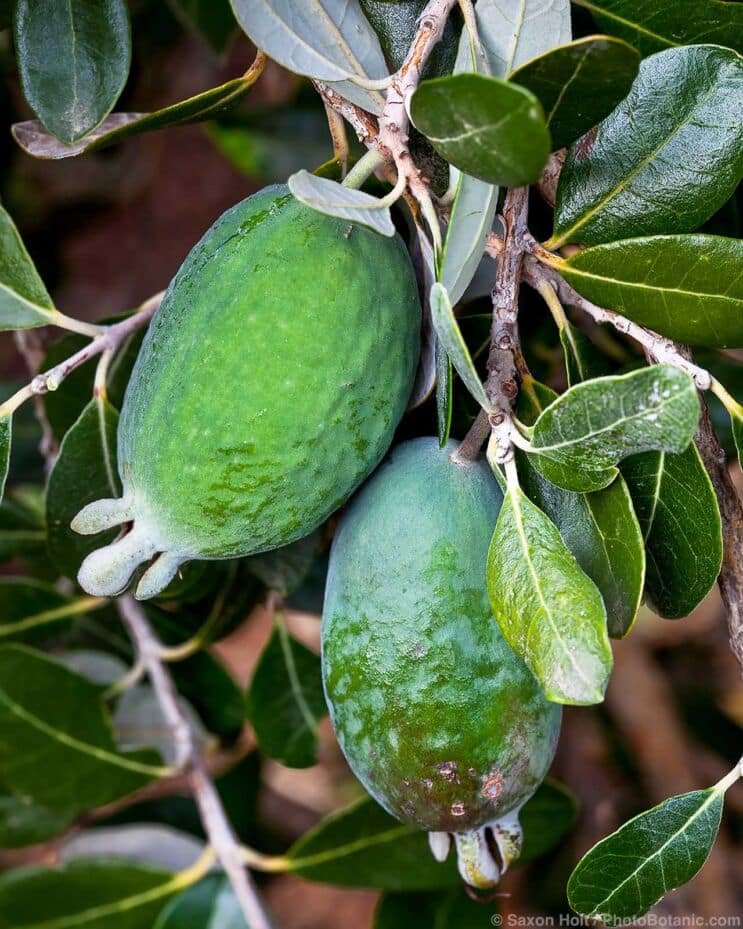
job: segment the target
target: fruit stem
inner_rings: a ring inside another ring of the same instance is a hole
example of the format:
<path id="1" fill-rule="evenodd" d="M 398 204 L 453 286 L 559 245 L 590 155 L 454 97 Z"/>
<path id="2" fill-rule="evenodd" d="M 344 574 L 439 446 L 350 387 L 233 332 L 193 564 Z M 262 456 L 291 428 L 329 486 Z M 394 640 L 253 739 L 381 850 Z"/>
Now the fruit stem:
<path id="1" fill-rule="evenodd" d="M 490 432 L 491 428 L 487 412 L 484 410 L 480 410 L 470 429 L 455 451 L 449 456 L 454 463 L 462 463 L 474 460 L 478 458 L 483 444 Z"/>
<path id="2" fill-rule="evenodd" d="M 375 147 L 367 151 L 356 163 L 346 176 L 341 186 L 353 189 L 359 189 L 378 167 L 384 163 L 385 159 Z"/>

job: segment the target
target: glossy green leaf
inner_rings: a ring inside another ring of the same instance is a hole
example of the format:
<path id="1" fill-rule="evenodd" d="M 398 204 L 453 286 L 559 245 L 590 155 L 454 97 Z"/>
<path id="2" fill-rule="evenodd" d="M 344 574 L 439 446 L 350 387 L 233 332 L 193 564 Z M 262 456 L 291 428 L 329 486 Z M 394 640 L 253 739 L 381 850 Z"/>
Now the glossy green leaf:
<path id="1" fill-rule="evenodd" d="M 452 304 L 456 304 L 463 296 L 478 268 L 483 256 L 487 237 L 492 228 L 498 199 L 498 188 L 467 174 L 459 172 L 442 254 L 440 280 L 448 293 Z"/>
<path id="2" fill-rule="evenodd" d="M 261 750 L 270 757 L 290 767 L 301 768 L 315 765 L 318 743 L 317 728 L 319 721 L 327 712 L 322 685 L 319 656 L 291 637 L 282 618 L 278 617 L 270 639 L 260 657 L 247 697 L 246 711 L 255 731 Z"/>
<path id="3" fill-rule="evenodd" d="M 567 890 L 571 907 L 585 917 L 597 919 L 607 925 L 626 925 L 648 912 L 665 894 L 690 880 L 704 864 L 719 829 L 724 793 L 716 787 L 673 797 L 629 821 L 617 831 L 594 846 L 581 860 L 570 877 Z"/>
<path id="4" fill-rule="evenodd" d="M 603 489 L 615 479 L 619 462 L 630 455 L 644 451 L 661 450 L 679 453 L 689 445 L 695 432 L 699 416 L 699 401 L 694 383 L 687 374 L 669 365 L 656 365 L 623 375 L 599 378 L 581 383 L 571 388 L 541 413 L 533 428 L 531 462 L 548 480 L 567 490 L 586 492 Z"/>
<path id="5" fill-rule="evenodd" d="M 655 0 L 572 0 L 575 4 L 590 11 L 598 24 L 608 32 L 622 37 L 645 55 L 673 46 L 700 43 L 710 43 L 731 47 L 743 53 L 743 7 L 734 0 L 675 0 L 669 3 L 660 3 Z"/>
<path id="6" fill-rule="evenodd" d="M 12 431 L 12 416 L 11 414 L 0 417 L 0 502 L 3 499 L 6 481 L 9 471 Z"/>
<path id="7" fill-rule="evenodd" d="M 15 640 L 33 643 L 42 643 L 54 638 L 78 616 L 83 613 L 93 598 L 70 598 L 60 593 L 52 586 L 29 578 L 17 577 L 0 577 L 0 642 Z"/>
<path id="8" fill-rule="evenodd" d="M 15 42 L 20 75 L 25 97 L 47 130 L 64 143 L 73 144 L 97 127 L 112 109 L 127 80 L 131 56 L 130 24 L 125 0 L 67 0 L 66 4 L 51 0 L 17 0 L 14 23 Z"/>
<path id="9" fill-rule="evenodd" d="M 429 890 L 460 884 L 453 858 L 443 864 L 436 862 L 430 851 L 425 833 L 415 827 L 403 824 L 390 816 L 370 798 L 365 797 L 352 805 L 328 817 L 298 840 L 287 853 L 288 870 L 306 879 L 340 886 L 371 887 L 387 890 Z"/>
<path id="10" fill-rule="evenodd" d="M 456 320 L 448 293 L 443 285 L 437 281 L 431 289 L 430 302 L 432 321 L 439 342 L 471 395 L 483 409 L 492 409 L 491 405 Z"/>
<path id="11" fill-rule="evenodd" d="M 151 929 L 250 929 L 244 918 L 238 901 L 228 879 L 217 874 L 208 876 L 184 891 L 168 903 Z"/>
<path id="12" fill-rule="evenodd" d="M 576 493 L 557 487 L 539 473 L 524 453 L 517 452 L 519 474 L 525 493 L 555 524 L 569 550 L 600 591 L 606 608 L 608 632 L 612 638 L 621 638 L 627 634 L 634 623 L 642 598 L 646 568 L 645 543 L 628 488 L 620 474 L 607 488 L 586 494 Z M 534 421 L 545 406 L 553 402 L 557 395 L 544 385 L 534 382 L 531 388 L 522 386 L 517 409 L 520 418 L 529 425 Z M 577 367 L 582 363 L 579 351 L 574 363 Z"/>
<path id="13" fill-rule="evenodd" d="M 500 79 L 478 74 L 458 74 L 422 82 L 412 97 L 411 112 L 414 123 L 445 159 L 464 172 L 494 185 L 517 186 L 537 181 L 552 146 L 540 103 L 529 91 Z"/>
<path id="14" fill-rule="evenodd" d="M 112 541 L 118 533 L 117 528 L 92 536 L 80 536 L 70 528 L 71 521 L 84 505 L 104 497 L 119 497 L 120 489 L 116 460 L 116 431 L 119 413 L 105 400 L 98 398 L 90 401 L 63 440 L 58 457 L 49 478 L 46 499 L 49 552 L 58 569 L 66 576 L 75 578 L 82 561 L 90 552 Z"/>
<path id="15" fill-rule="evenodd" d="M 610 116 L 573 146 L 563 167 L 556 197 L 554 233 L 547 247 L 558 247 L 568 242 L 596 244 L 633 236 L 692 231 L 700 226 L 732 195 L 743 174 L 743 123 L 739 118 L 743 100 L 743 59 L 732 50 L 715 46 L 693 46 L 666 50 L 643 61 L 631 91 Z"/>
<path id="16" fill-rule="evenodd" d="M 153 922 L 166 902 L 181 889 L 179 877 L 161 869 L 110 859 L 74 861 L 56 868 L 34 867 L 11 871 L 0 877 L 0 929 L 127 929 L 152 929 Z"/>
<path id="17" fill-rule="evenodd" d="M 51 298 L 39 276 L 14 223 L 8 213 L 0 205 L 0 330 L 30 328 L 47 325 L 53 321 L 55 310 Z"/>
<path id="18" fill-rule="evenodd" d="M 345 0 L 307 0 L 298 6 L 294 0 L 232 0 L 233 9 L 240 26 L 255 45 L 280 64 L 292 71 L 311 78 L 332 82 L 341 95 L 371 112 L 380 114 L 385 99 L 378 91 L 361 88 L 353 79 L 379 79 L 388 76 L 387 68 L 379 41 L 357 3 L 350 4 Z"/>
<path id="19" fill-rule="evenodd" d="M 394 236 L 396 231 L 389 208 L 378 198 L 363 191 L 343 186 L 337 182 L 312 174 L 304 169 L 289 177 L 288 185 L 291 192 L 300 201 L 311 208 L 327 215 L 369 227 L 380 234 L 389 237 Z"/>
<path id="20" fill-rule="evenodd" d="M 41 805 L 64 812 L 77 813 L 103 805 L 132 792 L 166 772 L 153 752 L 121 753 L 117 751 L 99 688 L 44 654 L 20 645 L 0 645 L 0 781 L 13 791 L 28 797 Z"/>
<path id="21" fill-rule="evenodd" d="M 511 74 L 511 80 L 530 90 L 541 102 L 552 139 L 553 150 L 569 145 L 607 116 L 629 92 L 640 65 L 640 53 L 623 41 L 603 36 L 589 36 L 556 48 L 523 64 Z"/>
<path id="22" fill-rule="evenodd" d="M 607 634 L 605 608 L 599 591 L 568 550 L 557 529 L 547 516 L 533 504 L 518 486 L 511 486 L 505 496 L 488 554 L 487 581 L 491 606 L 505 638 L 538 679 L 547 698 L 553 702 L 582 705 L 602 702 L 612 665 L 612 657 Z"/>
<path id="23" fill-rule="evenodd" d="M 679 455 L 653 452 L 631 457 L 622 462 L 622 472 L 629 487 L 642 530 L 647 553 L 646 593 L 655 611 L 667 618 L 685 617 L 701 602 L 715 582 L 721 568 L 722 554 L 721 520 L 715 492 L 694 443 Z"/>
<path id="24" fill-rule="evenodd" d="M 48 840 L 65 832 L 73 824 L 74 816 L 68 813 L 56 811 L 34 804 L 29 798 L 19 795 L 5 795 L 2 786 L 0 786 L 0 848 L 20 848 Z"/>
<path id="25" fill-rule="evenodd" d="M 170 6 L 181 20 L 198 35 L 202 37 L 215 52 L 220 53 L 225 51 L 236 31 L 237 25 L 229 0 L 169 0 Z"/>
<path id="26" fill-rule="evenodd" d="M 620 241 L 590 248 L 574 255 L 560 266 L 561 273 L 580 294 L 595 303 L 613 309 L 642 325 L 678 341 L 713 347 L 735 347 L 743 345 L 743 279 L 739 270 L 743 261 L 743 243 L 737 239 L 698 234 L 675 236 L 658 236 Z"/>
<path id="27" fill-rule="evenodd" d="M 449 438 L 451 428 L 453 407 L 453 373 L 451 361 L 446 351 L 437 337 L 435 343 L 436 396 L 437 422 L 439 445 L 443 448 Z"/>
<path id="28" fill-rule="evenodd" d="M 98 150 L 145 132 L 207 120 L 220 115 L 242 100 L 259 75 L 258 71 L 253 74 L 232 80 L 192 97 L 151 113 L 131 113 L 121 112 L 110 115 L 93 131 L 80 141 L 70 145 L 64 144 L 47 132 L 37 119 L 13 124 L 12 133 L 16 141 L 26 153 L 41 159 L 63 159 Z"/>
<path id="29" fill-rule="evenodd" d="M 540 0 L 477 0 L 475 9 L 478 32 L 483 46 L 491 74 L 497 77 L 504 78 L 526 61 L 544 53 L 553 47 L 571 41 L 570 0 L 549 0 L 548 4 Z"/>

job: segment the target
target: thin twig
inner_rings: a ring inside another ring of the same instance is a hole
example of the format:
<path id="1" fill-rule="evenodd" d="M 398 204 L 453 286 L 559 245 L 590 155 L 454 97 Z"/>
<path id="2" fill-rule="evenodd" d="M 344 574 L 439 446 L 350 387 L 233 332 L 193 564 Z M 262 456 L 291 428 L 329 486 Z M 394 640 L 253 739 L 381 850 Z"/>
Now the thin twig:
<path id="1" fill-rule="evenodd" d="M 105 352 L 114 352 L 131 334 L 147 325 L 160 305 L 164 294 L 159 293 L 147 300 L 138 311 L 120 322 L 110 326 L 80 350 L 54 367 L 45 372 L 36 375 L 30 383 L 0 405 L 0 416 L 11 415 L 25 400 L 56 390 L 72 372 L 93 358 Z"/>
<path id="2" fill-rule="evenodd" d="M 146 669 L 165 721 L 173 739 L 178 763 L 185 768 L 206 834 L 229 879 L 246 920 L 251 929 L 271 929 L 271 924 L 244 863 L 241 847 L 235 836 L 213 782 L 208 773 L 191 728 L 178 703 L 177 692 L 171 676 L 160 657 L 162 646 L 151 627 L 141 606 L 128 594 L 117 599 L 117 606 L 122 620 Z"/>
<path id="3" fill-rule="evenodd" d="M 671 340 L 653 331 L 638 325 L 615 311 L 599 307 L 577 293 L 562 277 L 557 270 L 540 263 L 535 256 L 531 255 L 525 260 L 523 272 L 524 279 L 537 290 L 542 282 L 549 282 L 563 303 L 577 308 L 586 313 L 598 323 L 607 323 L 623 334 L 629 336 L 653 355 L 654 360 L 659 363 L 669 364 L 682 370 L 691 376 L 699 390 L 708 390 L 712 384 L 712 378 L 708 371 L 695 364 L 681 353 L 677 345 Z"/>
<path id="4" fill-rule="evenodd" d="M 527 231 L 528 199 L 528 187 L 509 188 L 504 205 L 503 223 L 505 232 L 492 293 L 493 316 L 487 369 L 488 375 L 485 386 L 489 398 L 498 411 L 490 419 L 498 448 L 498 458 L 502 463 L 512 456 L 512 434 L 514 430 L 511 409 L 518 392 L 519 369 L 523 368 L 517 324 L 519 291 L 525 251 L 524 238 Z"/>

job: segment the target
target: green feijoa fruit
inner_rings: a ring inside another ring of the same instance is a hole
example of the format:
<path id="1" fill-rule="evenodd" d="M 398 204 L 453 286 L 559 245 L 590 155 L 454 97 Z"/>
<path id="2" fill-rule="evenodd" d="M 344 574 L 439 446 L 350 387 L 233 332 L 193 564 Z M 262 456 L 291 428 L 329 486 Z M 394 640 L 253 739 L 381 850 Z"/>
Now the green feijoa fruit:
<path id="1" fill-rule="evenodd" d="M 457 459 L 454 441 L 440 449 L 436 438 L 418 438 L 397 447 L 352 502 L 340 524 L 331 552 L 323 616 L 322 655 L 324 687 L 335 731 L 350 766 L 369 792 L 392 816 L 431 832 L 434 854 L 445 856 L 453 834 L 464 879 L 477 887 L 495 884 L 499 870 L 488 850 L 487 829 L 492 830 L 506 864 L 517 856 L 519 844 L 518 810 L 539 786 L 552 760 L 560 727 L 560 708 L 545 699 L 534 677 L 502 637 L 488 602 L 485 573 L 488 550 L 503 496 L 486 463 Z"/>
<path id="2" fill-rule="evenodd" d="M 134 528 L 118 542 L 89 554 L 79 573 L 80 584 L 90 593 L 110 596 L 124 589 L 136 568 L 159 555 L 140 580 L 135 594 L 143 600 L 163 590 L 184 560 L 239 557 L 283 546 L 309 533 L 339 507 L 376 465 L 388 447 L 411 390 L 417 360 L 420 313 L 413 270 L 403 242 L 316 212 L 299 203 L 284 186 L 269 187 L 228 210 L 194 247 L 171 284 L 145 338 L 125 395 L 118 431 L 118 463 L 123 489 L 122 498 L 92 502 L 73 520 L 73 529 L 90 534 L 131 520 Z"/>

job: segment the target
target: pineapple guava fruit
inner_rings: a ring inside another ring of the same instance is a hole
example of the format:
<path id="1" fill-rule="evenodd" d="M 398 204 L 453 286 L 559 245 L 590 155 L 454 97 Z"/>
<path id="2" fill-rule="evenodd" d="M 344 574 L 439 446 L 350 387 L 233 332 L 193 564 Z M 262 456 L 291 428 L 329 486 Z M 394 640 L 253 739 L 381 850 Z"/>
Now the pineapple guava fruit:
<path id="1" fill-rule="evenodd" d="M 113 595 L 124 589 L 139 566 L 148 565 L 135 591 L 141 600 L 162 591 L 185 560 L 231 558 L 283 546 L 309 533 L 339 507 L 376 465 L 388 447 L 409 398 L 417 362 L 420 312 L 413 270 L 403 242 L 316 212 L 299 203 L 283 185 L 264 189 L 230 209 L 209 229 L 181 266 L 149 328 L 127 389 L 118 429 L 118 466 L 123 488 L 121 499 L 96 501 L 83 509 L 71 524 L 77 532 L 91 534 L 119 524 L 132 523 L 129 533 L 86 557 L 78 575 L 81 586 L 94 595 Z"/>
<path id="2" fill-rule="evenodd" d="M 560 726 L 561 708 L 545 699 L 535 678 L 502 637 L 488 601 L 484 566 L 503 496 L 486 462 L 458 460 L 452 441 L 442 450 L 434 438 L 419 438 L 397 446 L 355 498 L 342 519 L 332 547 L 323 615 L 322 656 L 325 692 L 336 734 L 351 768 L 369 792 L 392 816 L 429 832 L 434 855 L 445 858 L 453 835 L 463 879 L 475 887 L 492 886 L 521 849 L 518 811 L 542 782 L 553 757 Z M 489 852 L 488 830 L 500 849 L 500 863 Z"/>

